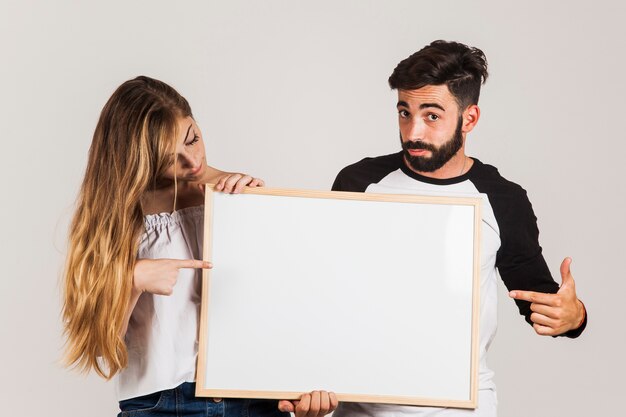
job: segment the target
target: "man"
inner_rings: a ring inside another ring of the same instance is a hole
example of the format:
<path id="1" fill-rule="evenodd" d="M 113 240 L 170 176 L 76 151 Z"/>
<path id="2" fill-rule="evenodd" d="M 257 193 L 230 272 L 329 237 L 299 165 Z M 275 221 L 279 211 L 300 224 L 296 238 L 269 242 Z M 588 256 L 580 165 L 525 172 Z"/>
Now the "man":
<path id="1" fill-rule="evenodd" d="M 443 195 L 479 195 L 483 198 L 482 218 L 479 394 L 477 410 L 443 409 L 375 404 L 341 403 L 334 416 L 392 416 L 403 415 L 454 416 L 460 415 L 496 416 L 495 386 L 492 380 L 493 373 L 486 367 L 486 352 L 496 332 L 496 276 L 498 272 L 517 304 L 520 312 L 540 335 L 578 337 L 586 327 L 586 313 L 582 302 L 578 300 L 569 267 L 572 259 L 566 258 L 561 265 L 562 285 L 558 285 L 552 278 L 539 246 L 536 219 L 524 189 L 500 176 L 497 169 L 465 155 L 465 138 L 481 117 L 478 102 L 481 85 L 488 76 L 486 59 L 482 51 L 456 42 L 435 41 L 398 64 L 389 79 L 390 87 L 398 91 L 397 107 L 402 151 L 394 154 L 364 159 L 343 169 L 338 175 L 333 185 L 333 190 L 362 192 Z"/>

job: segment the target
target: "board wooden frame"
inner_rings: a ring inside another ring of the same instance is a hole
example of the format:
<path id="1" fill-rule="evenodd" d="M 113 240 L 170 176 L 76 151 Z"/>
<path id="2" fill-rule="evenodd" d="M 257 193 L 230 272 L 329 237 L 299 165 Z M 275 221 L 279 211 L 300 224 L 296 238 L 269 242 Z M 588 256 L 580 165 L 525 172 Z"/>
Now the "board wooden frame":
<path id="1" fill-rule="evenodd" d="M 402 404 L 439 407 L 472 408 L 477 407 L 478 342 L 480 270 L 480 261 L 481 199 L 468 197 L 441 197 L 401 194 L 384 194 L 341 192 L 331 192 L 289 189 L 251 188 L 246 187 L 241 194 L 248 195 L 290 197 L 305 199 L 324 199 L 412 203 L 424 205 L 452 205 L 473 207 L 473 251 L 471 309 L 471 340 L 469 348 L 470 357 L 469 394 L 466 399 L 455 399 L 424 396 L 418 394 L 409 396 L 403 395 L 385 395 L 361 394 L 357 392 L 336 392 L 339 401 Z M 199 349 L 196 384 L 196 395 L 204 397 L 225 398 L 252 398 L 297 399 L 306 391 L 299 390 L 254 390 L 223 388 L 205 388 L 208 338 L 209 293 L 211 286 L 212 270 L 203 269 L 202 298 L 199 337 Z M 212 184 L 207 184 L 205 196 L 205 210 L 203 260 L 212 261 L 213 239 L 211 226 L 214 220 L 213 203 L 214 192 Z M 322 386 L 313 389 L 329 389 Z M 303 349 L 307 346 L 298 346 L 298 349 Z M 332 380 L 331 374 L 328 380 Z"/>

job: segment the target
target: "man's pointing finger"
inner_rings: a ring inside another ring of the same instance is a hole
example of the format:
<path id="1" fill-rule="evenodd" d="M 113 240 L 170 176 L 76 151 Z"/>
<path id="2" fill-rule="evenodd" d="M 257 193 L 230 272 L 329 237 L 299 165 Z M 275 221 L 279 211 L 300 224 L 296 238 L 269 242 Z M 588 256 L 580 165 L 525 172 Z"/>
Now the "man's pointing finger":
<path id="1" fill-rule="evenodd" d="M 515 290 L 508 293 L 510 297 L 519 300 L 523 300 L 528 301 L 532 303 L 537 303 L 547 305 L 554 306 L 558 303 L 558 299 L 552 294 L 543 293 L 528 291 Z"/>

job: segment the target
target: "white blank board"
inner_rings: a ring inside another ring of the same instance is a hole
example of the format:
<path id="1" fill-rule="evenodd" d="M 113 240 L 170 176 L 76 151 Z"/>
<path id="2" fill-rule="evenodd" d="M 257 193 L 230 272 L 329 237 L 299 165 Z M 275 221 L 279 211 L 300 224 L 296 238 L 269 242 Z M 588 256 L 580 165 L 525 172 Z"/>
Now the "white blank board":
<path id="1" fill-rule="evenodd" d="M 341 401 L 360 401 L 474 408 L 476 399 L 477 311 L 479 199 L 471 199 L 266 189 L 249 189 L 238 195 L 219 193 L 206 189 L 204 258 L 215 266 L 204 274 L 197 394 L 202 396 L 292 399 L 317 388 L 336 392 Z"/>

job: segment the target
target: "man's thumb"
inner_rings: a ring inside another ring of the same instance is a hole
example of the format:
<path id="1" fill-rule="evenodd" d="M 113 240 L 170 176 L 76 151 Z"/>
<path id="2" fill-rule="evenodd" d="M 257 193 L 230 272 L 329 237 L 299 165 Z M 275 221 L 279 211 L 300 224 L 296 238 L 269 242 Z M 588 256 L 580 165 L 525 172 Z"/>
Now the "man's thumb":
<path id="1" fill-rule="evenodd" d="M 560 268 L 560 272 L 562 280 L 561 289 L 565 286 L 567 286 L 572 285 L 574 281 L 571 272 L 570 267 L 572 260 L 570 257 L 566 257 L 562 262 Z"/>

